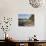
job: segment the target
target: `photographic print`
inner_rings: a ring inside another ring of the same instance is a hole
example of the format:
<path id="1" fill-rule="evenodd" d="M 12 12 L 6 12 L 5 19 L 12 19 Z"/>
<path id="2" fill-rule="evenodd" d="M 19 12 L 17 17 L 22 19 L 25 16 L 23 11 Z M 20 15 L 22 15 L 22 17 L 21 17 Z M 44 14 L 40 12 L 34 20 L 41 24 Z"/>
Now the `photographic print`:
<path id="1" fill-rule="evenodd" d="M 18 14 L 18 26 L 34 26 L 34 14 Z"/>

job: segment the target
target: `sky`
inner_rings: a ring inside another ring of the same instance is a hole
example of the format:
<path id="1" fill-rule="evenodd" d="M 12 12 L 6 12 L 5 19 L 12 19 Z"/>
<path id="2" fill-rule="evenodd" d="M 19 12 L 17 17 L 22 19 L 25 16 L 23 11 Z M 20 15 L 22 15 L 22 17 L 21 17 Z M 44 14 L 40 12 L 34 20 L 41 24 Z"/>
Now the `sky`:
<path id="1" fill-rule="evenodd" d="M 18 18 L 21 19 L 29 19 L 30 16 L 32 16 L 32 14 L 18 14 Z"/>

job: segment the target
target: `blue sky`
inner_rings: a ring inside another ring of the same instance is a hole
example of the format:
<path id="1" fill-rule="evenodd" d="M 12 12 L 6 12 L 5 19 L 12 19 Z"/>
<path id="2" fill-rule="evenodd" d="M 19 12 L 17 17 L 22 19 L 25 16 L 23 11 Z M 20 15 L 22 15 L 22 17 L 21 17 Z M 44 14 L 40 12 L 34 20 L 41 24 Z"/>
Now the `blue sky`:
<path id="1" fill-rule="evenodd" d="M 26 19 L 24 18 L 29 19 L 30 16 L 32 16 L 32 14 L 18 14 L 18 18 L 24 19 Z"/>

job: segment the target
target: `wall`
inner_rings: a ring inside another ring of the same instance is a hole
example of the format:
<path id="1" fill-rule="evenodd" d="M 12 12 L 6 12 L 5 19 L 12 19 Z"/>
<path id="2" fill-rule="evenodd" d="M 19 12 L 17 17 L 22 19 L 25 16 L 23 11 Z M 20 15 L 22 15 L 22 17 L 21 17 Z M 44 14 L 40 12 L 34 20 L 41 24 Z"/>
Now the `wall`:
<path id="1" fill-rule="evenodd" d="M 16 40 L 26 40 L 30 38 L 28 37 L 32 37 L 35 33 L 37 35 L 37 39 L 42 40 L 44 40 L 45 39 L 44 34 L 45 36 L 44 32 L 45 33 L 44 29 L 45 30 L 44 26 L 45 28 L 44 24 L 45 26 L 45 20 L 44 22 L 45 18 L 44 14 L 46 10 L 45 5 L 44 6 L 39 8 L 35 8 L 31 7 L 28 0 L 0 0 L 0 20 L 2 16 L 3 18 L 4 16 L 8 17 L 12 17 L 13 19 L 12 25 L 10 31 L 7 32 L 11 35 L 9 36 L 12 37 L 15 39 L 16 37 Z M 18 27 L 18 19 L 17 21 L 18 17 L 18 14 L 21 13 L 25 13 L 34 14 L 35 16 L 35 25 L 30 27 Z M 4 38 L 3 39 L 5 38 L 1 36 L 0 36 L 0 39 Z M 1 34 L 2 32 L 1 30 L 0 33 L 0 35 L 3 35 Z M 5 33 L 3 33 L 3 34 L 4 34 Z"/>
<path id="2" fill-rule="evenodd" d="M 43 29 L 45 29 L 44 33 L 44 37 L 46 40 L 46 11 L 45 13 L 45 23 L 44 24 L 45 28 Z"/>

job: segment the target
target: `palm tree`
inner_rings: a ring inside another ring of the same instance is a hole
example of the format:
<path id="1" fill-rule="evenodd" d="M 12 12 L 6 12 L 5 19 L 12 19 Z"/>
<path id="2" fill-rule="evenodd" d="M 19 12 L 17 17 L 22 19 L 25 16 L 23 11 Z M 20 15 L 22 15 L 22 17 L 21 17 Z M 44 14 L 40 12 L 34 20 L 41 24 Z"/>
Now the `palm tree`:
<path id="1" fill-rule="evenodd" d="M 5 16 L 3 21 L 4 25 L 3 24 L 1 28 L 2 30 L 5 34 L 5 40 L 6 38 L 6 34 L 7 36 L 6 32 L 11 28 L 8 27 L 12 25 L 11 24 L 10 22 L 12 21 L 12 18 L 7 19 L 9 18 L 6 19 Z M 7 21 L 6 22 L 6 20 L 7 20 Z"/>

